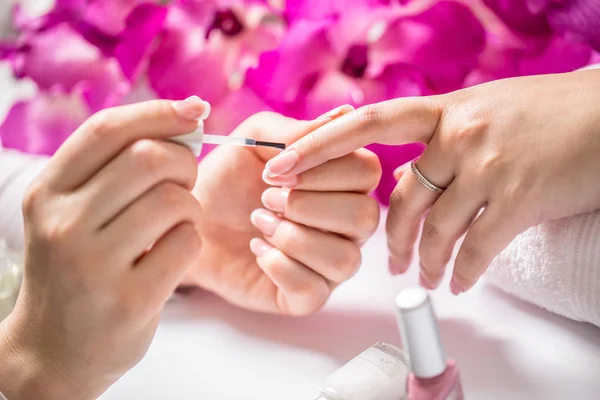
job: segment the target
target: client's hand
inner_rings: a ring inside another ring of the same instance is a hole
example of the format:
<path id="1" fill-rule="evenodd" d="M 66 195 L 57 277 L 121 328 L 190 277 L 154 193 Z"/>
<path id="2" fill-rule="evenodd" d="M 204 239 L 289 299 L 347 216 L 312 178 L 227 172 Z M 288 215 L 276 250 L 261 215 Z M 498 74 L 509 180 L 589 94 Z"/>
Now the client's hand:
<path id="1" fill-rule="evenodd" d="M 361 263 L 360 244 L 375 232 L 379 218 L 379 208 L 375 200 L 368 196 L 378 183 L 381 171 L 377 156 L 366 150 L 358 150 L 299 175 L 275 179 L 264 178 L 275 187 L 268 188 L 261 176 L 265 163 L 278 152 L 269 149 L 220 146 L 199 164 L 199 179 L 194 192 L 203 208 L 200 227 L 203 244 L 200 261 L 186 281 L 215 292 L 229 301 L 243 307 L 261 311 L 297 315 L 312 313 L 322 306 L 335 286 L 351 277 Z M 291 143 L 338 116 L 323 117 L 314 121 L 298 121 L 271 113 L 261 113 L 250 118 L 238 127 L 234 134 L 264 140 Z M 342 107 L 336 114 L 352 111 L 351 107 Z"/>
<path id="2" fill-rule="evenodd" d="M 392 144 L 423 142 L 429 145 L 418 161 L 416 175 L 410 169 L 398 172 L 399 183 L 392 195 L 387 224 L 392 272 L 401 273 L 410 265 L 414 245 L 423 222 L 420 252 L 422 284 L 431 288 L 438 285 L 458 239 L 467 233 L 455 262 L 451 287 L 454 294 L 467 290 L 474 285 L 494 257 L 521 231 L 550 219 L 556 219 L 600 208 L 600 71 L 584 71 L 567 74 L 519 78 L 499 81 L 436 97 L 404 98 L 367 106 L 342 117 L 304 137 L 267 165 L 273 174 L 297 174 L 373 142 Z M 434 187 L 447 188 L 443 193 Z"/>
<path id="3" fill-rule="evenodd" d="M 23 204 L 26 236 L 26 254 L 24 284 L 15 310 L 0 326 L 0 390 L 11 400 L 95 399 L 144 355 L 155 332 L 161 310 L 189 266 L 197 264 L 200 242 L 196 228 L 200 221 L 200 206 L 190 192 L 196 180 L 196 163 L 192 153 L 181 145 L 155 140 L 192 131 L 205 108 L 200 101 L 184 102 L 154 101 L 102 111 L 83 124 L 60 149 L 27 193 Z"/>

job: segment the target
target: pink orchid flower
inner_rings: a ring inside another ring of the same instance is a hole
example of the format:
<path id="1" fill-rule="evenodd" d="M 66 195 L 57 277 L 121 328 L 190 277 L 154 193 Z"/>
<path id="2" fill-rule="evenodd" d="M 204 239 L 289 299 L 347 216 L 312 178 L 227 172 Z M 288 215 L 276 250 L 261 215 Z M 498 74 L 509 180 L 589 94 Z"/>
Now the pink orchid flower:
<path id="1" fill-rule="evenodd" d="M 213 105 L 213 115 L 207 122 L 206 129 L 214 133 L 227 134 L 240 122 L 253 113 L 270 108 L 244 85 L 246 72 L 249 67 L 256 64 L 260 53 L 275 47 L 284 33 L 284 22 L 266 2 L 242 0 L 211 0 L 207 1 L 193 0 L 171 2 L 164 30 L 161 35 L 158 47 L 151 58 L 148 73 L 149 80 L 152 87 L 161 98 L 180 99 L 196 94 Z"/>

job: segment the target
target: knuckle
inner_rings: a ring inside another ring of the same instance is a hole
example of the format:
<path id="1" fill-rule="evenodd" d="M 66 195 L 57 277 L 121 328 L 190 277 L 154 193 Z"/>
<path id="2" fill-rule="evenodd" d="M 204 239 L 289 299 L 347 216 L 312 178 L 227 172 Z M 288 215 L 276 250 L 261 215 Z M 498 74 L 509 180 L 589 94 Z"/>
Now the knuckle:
<path id="1" fill-rule="evenodd" d="M 335 282 L 340 283 L 348 279 L 354 275 L 358 269 L 362 261 L 362 255 L 360 250 L 356 245 L 351 245 L 339 253 L 338 257 L 334 259 L 332 264 L 335 272 L 331 279 Z"/>
<path id="2" fill-rule="evenodd" d="M 299 238 L 304 236 L 301 228 L 297 225 L 295 223 L 283 220 L 276 229 L 272 237 L 277 243 L 277 247 L 278 247 L 285 252 L 296 247 L 297 242 Z"/>
<path id="3" fill-rule="evenodd" d="M 359 239 L 367 239 L 373 235 L 376 231 L 378 227 L 379 223 L 380 210 L 379 205 L 376 200 L 370 197 L 365 196 L 365 202 L 364 206 L 360 208 L 360 211 L 357 216 L 358 220 L 355 225 L 359 230 Z"/>
<path id="4" fill-rule="evenodd" d="M 66 244 L 71 242 L 73 238 L 77 236 L 77 221 L 73 218 L 56 218 L 50 221 L 46 221 L 44 225 L 40 227 L 40 238 L 45 242 L 56 246 L 62 244 Z"/>
<path id="5" fill-rule="evenodd" d="M 171 182 L 162 182 L 156 189 L 157 202 L 163 207 L 170 209 L 176 207 L 181 206 L 182 202 L 182 188 L 175 184 Z"/>
<path id="6" fill-rule="evenodd" d="M 382 168 L 380 160 L 378 156 L 374 153 L 366 149 L 360 149 L 359 151 L 361 156 L 363 160 L 363 164 L 362 169 L 364 173 L 368 178 L 369 183 L 369 192 L 373 191 L 377 186 L 381 179 L 382 173 Z"/>
<path id="7" fill-rule="evenodd" d="M 315 151 L 321 149 L 323 141 L 323 131 L 319 129 L 317 129 L 312 132 L 306 136 L 305 137 L 307 141 L 307 146 L 309 151 Z"/>
<path id="8" fill-rule="evenodd" d="M 456 149 L 454 150 L 461 151 L 470 148 L 482 142 L 484 134 L 488 129 L 489 124 L 486 118 L 478 115 L 476 111 L 467 113 L 467 115 L 463 112 L 456 122 L 451 123 L 452 128 L 442 130 L 440 137 L 441 142 L 443 148 Z"/>
<path id="9" fill-rule="evenodd" d="M 110 127 L 112 119 L 110 113 L 110 109 L 103 109 L 93 114 L 86 122 L 87 128 L 98 135 L 106 134 L 104 133 L 111 131 Z"/>
<path id="10" fill-rule="evenodd" d="M 384 104 L 369 104 L 371 105 L 366 105 L 359 108 L 355 111 L 355 115 L 357 120 L 368 124 L 372 123 L 376 123 L 384 120 L 386 115 L 385 108 Z"/>
<path id="11" fill-rule="evenodd" d="M 443 236 L 442 232 L 437 223 L 427 218 L 423 225 L 422 234 L 422 243 L 426 246 L 437 246 L 443 242 Z"/>
<path id="12" fill-rule="evenodd" d="M 320 280 L 308 281 L 304 284 L 296 288 L 291 294 L 293 298 L 293 305 L 288 305 L 285 307 L 291 315 L 302 316 L 311 314 L 322 308 L 331 292 L 327 284 L 324 280 L 320 279 Z"/>
<path id="13" fill-rule="evenodd" d="M 248 121 L 254 122 L 266 120 L 272 118 L 276 116 L 278 116 L 278 114 L 270 111 L 260 111 L 260 112 L 253 114 L 250 118 L 249 116 Z"/>
<path id="14" fill-rule="evenodd" d="M 167 157 L 162 148 L 159 144 L 151 140 L 143 139 L 145 140 L 140 140 L 131 145 L 129 153 L 131 160 L 135 170 L 142 171 L 146 173 L 154 173 L 167 164 Z"/>
<path id="15" fill-rule="evenodd" d="M 28 188 L 24 194 L 22 201 L 22 209 L 24 216 L 31 216 L 37 208 L 42 201 L 43 195 L 43 190 L 41 185 L 34 181 Z"/>

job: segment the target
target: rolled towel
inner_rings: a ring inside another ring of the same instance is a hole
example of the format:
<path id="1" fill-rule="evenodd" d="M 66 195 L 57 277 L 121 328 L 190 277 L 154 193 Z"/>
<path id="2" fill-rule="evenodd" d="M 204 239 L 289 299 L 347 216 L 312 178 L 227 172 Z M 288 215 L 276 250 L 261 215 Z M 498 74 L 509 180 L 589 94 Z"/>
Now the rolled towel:
<path id="1" fill-rule="evenodd" d="M 517 237 L 493 262 L 485 276 L 488 282 L 515 296 L 544 308 L 550 311 L 574 320 L 588 322 L 600 327 L 600 211 L 596 212 L 549 222 L 530 229 Z"/>

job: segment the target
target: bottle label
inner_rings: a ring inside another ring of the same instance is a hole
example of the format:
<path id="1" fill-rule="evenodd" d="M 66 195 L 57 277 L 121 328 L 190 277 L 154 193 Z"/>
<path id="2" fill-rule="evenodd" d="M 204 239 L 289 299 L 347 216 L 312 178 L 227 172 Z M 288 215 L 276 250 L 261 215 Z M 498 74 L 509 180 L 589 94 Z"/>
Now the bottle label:
<path id="1" fill-rule="evenodd" d="M 372 364 L 378 368 L 386 374 L 391 377 L 397 374 L 399 369 L 406 368 L 404 364 L 399 360 L 393 356 L 386 353 L 378 349 L 374 348 L 370 348 L 365 351 L 358 356 Z"/>

